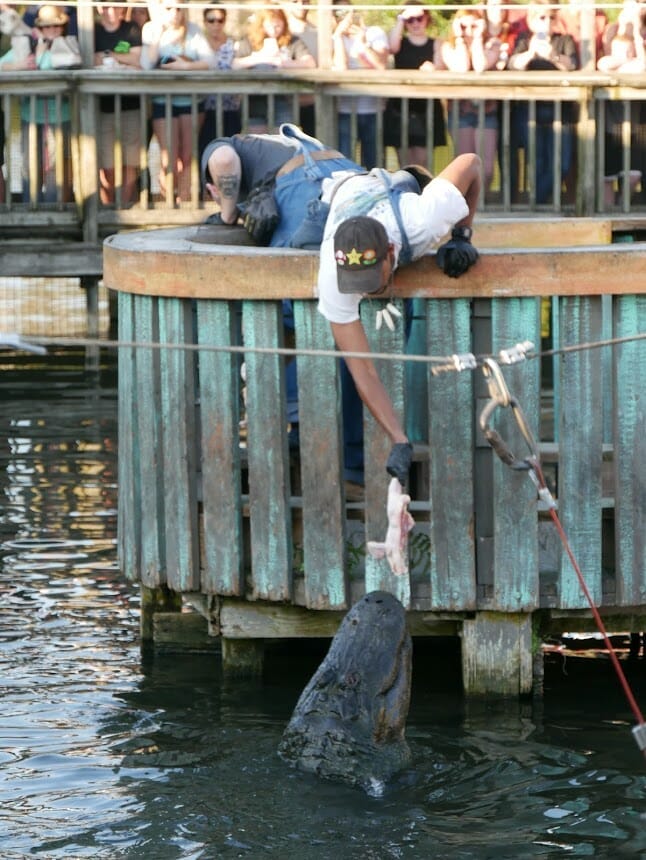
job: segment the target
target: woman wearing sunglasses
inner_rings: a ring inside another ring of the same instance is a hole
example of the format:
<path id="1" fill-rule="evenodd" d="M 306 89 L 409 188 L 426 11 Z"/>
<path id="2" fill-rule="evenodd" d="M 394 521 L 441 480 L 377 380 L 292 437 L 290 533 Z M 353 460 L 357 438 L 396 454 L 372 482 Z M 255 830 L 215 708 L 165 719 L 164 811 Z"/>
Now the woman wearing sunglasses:
<path id="1" fill-rule="evenodd" d="M 215 94 L 206 98 L 204 102 L 205 115 L 200 134 L 200 159 L 206 145 L 216 137 L 228 137 L 241 132 L 240 96 L 225 93 L 219 97 Z M 203 7 L 203 32 L 215 59 L 215 69 L 219 72 L 231 71 L 235 53 L 235 42 L 226 32 L 227 10 L 223 7 L 218 5 Z M 218 97 L 221 103 L 221 127 L 218 127 Z"/>
<path id="2" fill-rule="evenodd" d="M 396 23 L 389 35 L 389 48 L 394 57 L 395 69 L 419 69 L 430 73 L 443 66 L 439 54 L 440 40 L 428 36 L 428 29 L 432 22 L 429 10 L 418 0 L 412 0 L 398 16 Z M 425 99 L 410 99 L 408 105 L 408 140 L 402 145 L 401 121 L 402 109 L 400 99 L 388 99 L 384 122 L 384 146 L 394 146 L 398 151 L 400 164 L 412 163 L 428 165 L 427 112 L 429 102 Z M 435 99 L 433 103 L 433 147 L 446 145 L 446 132 L 444 110 L 441 100 Z"/>

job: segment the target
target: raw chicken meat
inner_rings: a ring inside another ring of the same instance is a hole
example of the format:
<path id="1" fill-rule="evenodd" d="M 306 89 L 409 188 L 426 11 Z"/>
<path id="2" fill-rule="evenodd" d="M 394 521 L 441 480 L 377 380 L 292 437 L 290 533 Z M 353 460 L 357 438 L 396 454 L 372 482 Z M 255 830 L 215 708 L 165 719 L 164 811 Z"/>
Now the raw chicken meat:
<path id="1" fill-rule="evenodd" d="M 378 559 L 386 557 L 392 571 L 395 575 L 403 575 L 408 573 L 408 534 L 412 529 L 415 523 L 413 517 L 408 511 L 407 507 L 411 500 L 409 495 L 403 493 L 402 487 L 398 479 L 393 477 L 389 485 L 388 492 L 387 508 L 388 526 L 384 542 L 371 541 L 367 542 L 367 549 L 371 556 Z"/>

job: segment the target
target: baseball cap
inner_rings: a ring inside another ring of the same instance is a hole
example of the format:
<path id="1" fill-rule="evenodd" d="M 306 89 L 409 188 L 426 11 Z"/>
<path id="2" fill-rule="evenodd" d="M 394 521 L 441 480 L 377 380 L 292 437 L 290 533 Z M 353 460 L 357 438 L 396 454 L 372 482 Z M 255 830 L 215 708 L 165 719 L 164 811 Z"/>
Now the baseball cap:
<path id="1" fill-rule="evenodd" d="M 356 216 L 343 221 L 337 229 L 334 238 L 334 246 L 338 288 L 340 293 L 377 293 L 382 287 L 382 270 L 380 265 L 387 256 L 389 245 L 388 237 L 384 226 L 376 219 L 365 216 Z"/>

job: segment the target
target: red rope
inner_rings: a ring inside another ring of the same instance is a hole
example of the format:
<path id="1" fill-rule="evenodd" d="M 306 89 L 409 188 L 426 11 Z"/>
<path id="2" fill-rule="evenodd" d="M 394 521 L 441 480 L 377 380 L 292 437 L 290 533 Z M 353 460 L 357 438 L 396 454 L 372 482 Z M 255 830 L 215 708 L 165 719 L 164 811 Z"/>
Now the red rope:
<path id="1" fill-rule="evenodd" d="M 557 530 L 578 579 L 579 583 L 588 602 L 598 628 L 606 645 L 610 659 L 618 677 L 632 711 L 640 727 L 644 727 L 644 718 L 623 670 L 599 612 L 593 600 L 580 568 L 574 555 L 555 508 L 550 506 L 550 516 Z M 538 462 L 533 462 L 532 467 L 539 480 L 541 487 L 547 489 L 546 483 Z M 646 749 L 644 753 L 646 758 Z"/>
<path id="2" fill-rule="evenodd" d="M 636 719 L 640 724 L 644 724 L 644 718 L 626 678 L 614 648 L 608 635 L 598 610 L 593 601 L 580 569 L 574 556 L 555 509 L 550 509 L 550 515 L 557 529 L 577 576 L 581 587 L 590 606 L 594 619 L 607 647 L 611 661 L 616 671 L 628 701 Z"/>

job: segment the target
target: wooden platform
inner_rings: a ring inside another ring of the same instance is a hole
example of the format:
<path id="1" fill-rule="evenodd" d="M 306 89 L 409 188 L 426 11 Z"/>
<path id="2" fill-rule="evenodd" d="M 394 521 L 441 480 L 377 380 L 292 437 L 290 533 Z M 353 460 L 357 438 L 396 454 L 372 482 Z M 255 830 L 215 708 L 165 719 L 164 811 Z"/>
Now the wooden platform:
<path id="1" fill-rule="evenodd" d="M 644 344 L 630 338 L 646 330 L 646 245 L 636 243 L 559 248 L 483 249 L 480 263 L 458 281 L 443 277 L 431 256 L 397 272 L 398 297 L 416 297 L 415 329 L 407 340 L 402 330 L 368 330 L 373 351 L 400 357 L 380 364 L 380 372 L 398 411 L 417 428 L 418 455 L 412 480 L 419 543 L 409 577 L 394 577 L 385 564 L 365 556 L 365 541 L 381 536 L 385 528 L 386 460 L 390 445 L 372 419 L 365 420 L 366 487 L 364 504 L 347 502 L 343 485 L 338 370 L 329 327 L 316 310 L 314 288 L 316 253 L 210 245 L 207 226 L 114 236 L 105 243 L 104 279 L 119 296 L 120 339 L 138 346 L 120 350 L 119 548 L 122 571 L 155 598 L 145 602 L 144 629 L 154 636 L 154 616 L 179 594 L 202 614 L 212 635 L 221 636 L 226 663 L 258 668 L 264 638 L 329 635 L 350 603 L 367 591 L 384 588 L 402 600 L 416 635 L 458 635 L 462 637 L 465 687 L 472 692 L 528 693 L 534 683 L 536 642 L 551 625 L 589 622 L 587 604 L 563 552 L 545 553 L 541 511 L 532 482 L 501 464 L 475 427 L 488 393 L 481 372 L 431 374 L 428 364 L 415 364 L 422 372 L 404 377 L 404 354 L 494 353 L 527 339 L 540 344 L 543 304 L 550 298 L 553 346 L 599 341 L 608 332 L 627 341 L 611 352 L 583 349 L 549 365 L 554 377 L 547 422 L 541 368 L 535 360 L 504 368 L 504 376 L 533 427 L 553 427 L 549 457 L 560 516 L 596 602 L 614 616 L 637 624 L 646 614 L 644 516 L 637 464 L 645 460 Z M 299 381 L 300 449 L 296 462 L 286 440 L 283 298 L 293 301 Z M 495 426 L 513 448 L 524 448 L 511 415 L 497 410 Z M 243 412 L 239 364 L 246 363 L 246 448 L 240 449 L 239 422 Z"/>

